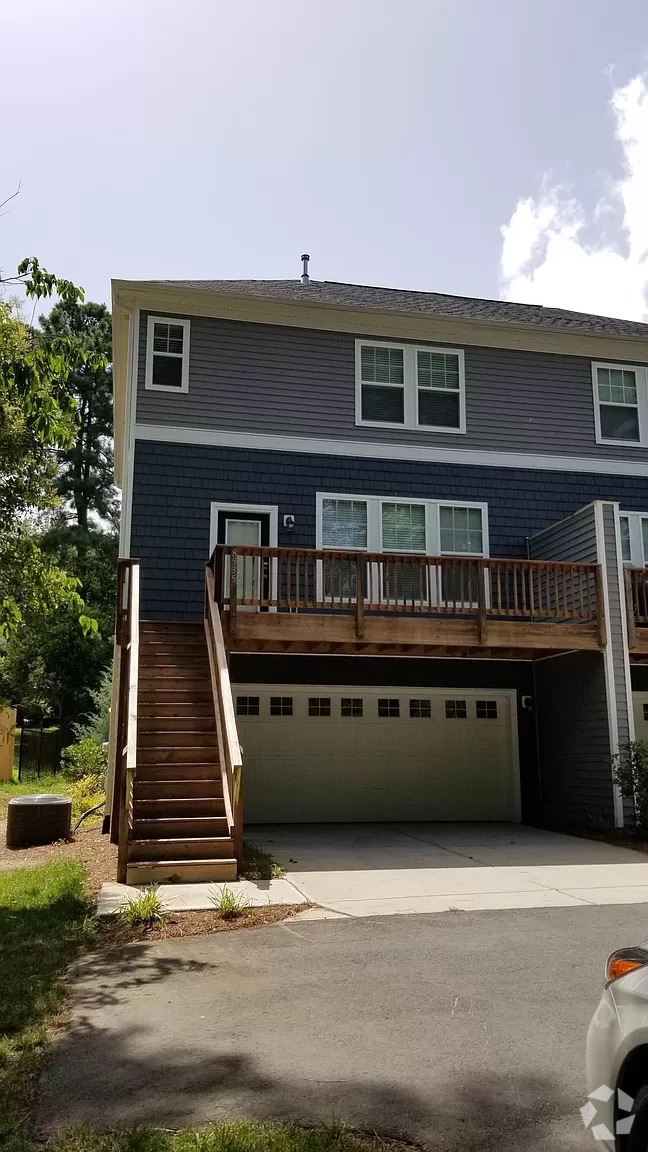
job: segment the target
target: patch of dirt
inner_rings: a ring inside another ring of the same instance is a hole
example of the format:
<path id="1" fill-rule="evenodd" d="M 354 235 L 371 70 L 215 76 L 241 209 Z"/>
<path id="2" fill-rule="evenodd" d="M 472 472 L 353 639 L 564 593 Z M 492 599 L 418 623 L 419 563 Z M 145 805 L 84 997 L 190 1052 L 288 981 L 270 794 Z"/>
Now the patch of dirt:
<path id="1" fill-rule="evenodd" d="M 306 904 L 296 905 L 271 905 L 244 909 L 239 917 L 232 919 L 223 919 L 216 911 L 206 910 L 167 913 L 163 921 L 148 927 L 142 925 L 133 926 L 112 922 L 110 917 L 106 917 L 107 931 L 106 945 L 113 946 L 133 942 L 151 941 L 234 931 L 278 923 L 311 906 Z"/>
<path id="2" fill-rule="evenodd" d="M 53 860 L 64 859 L 80 859 L 86 868 L 88 877 L 87 885 L 88 895 L 93 899 L 97 897 L 103 883 L 115 880 L 117 867 L 117 848 L 109 842 L 109 836 L 101 834 L 101 822 L 86 827 L 82 826 L 71 841 L 22 849 L 8 849 L 5 843 L 6 821 L 1 821 L 0 826 L 0 870 L 21 867 L 37 866 Z"/>

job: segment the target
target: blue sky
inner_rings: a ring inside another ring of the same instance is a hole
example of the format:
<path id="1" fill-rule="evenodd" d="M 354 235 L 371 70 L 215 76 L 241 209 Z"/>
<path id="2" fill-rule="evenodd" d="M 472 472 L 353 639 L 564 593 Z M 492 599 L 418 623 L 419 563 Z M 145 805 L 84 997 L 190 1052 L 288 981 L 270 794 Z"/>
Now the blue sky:
<path id="1" fill-rule="evenodd" d="M 0 162 L 0 200 L 23 185 L 0 219 L 0 266 L 6 275 L 27 254 L 83 284 L 89 297 L 108 300 L 110 278 L 297 278 L 301 251 L 311 252 L 313 277 L 521 300 L 648 318 L 648 15 L 646 0 L 317 0 L 110 0 L 5 0 L 0 11 L 0 48 L 6 106 Z"/>

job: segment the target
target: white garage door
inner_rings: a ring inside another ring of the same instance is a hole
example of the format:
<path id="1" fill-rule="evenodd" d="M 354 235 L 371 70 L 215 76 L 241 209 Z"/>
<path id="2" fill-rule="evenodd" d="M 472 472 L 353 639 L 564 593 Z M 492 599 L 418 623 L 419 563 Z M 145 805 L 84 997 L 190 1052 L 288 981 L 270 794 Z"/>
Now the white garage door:
<path id="1" fill-rule="evenodd" d="M 648 693 L 644 692 L 633 692 L 633 702 L 635 725 L 635 736 L 637 740 L 648 742 Z"/>
<path id="2" fill-rule="evenodd" d="M 247 685 L 233 688 L 244 766 L 245 818 L 247 822 L 516 820 L 520 819 L 515 692 L 340 687 Z"/>

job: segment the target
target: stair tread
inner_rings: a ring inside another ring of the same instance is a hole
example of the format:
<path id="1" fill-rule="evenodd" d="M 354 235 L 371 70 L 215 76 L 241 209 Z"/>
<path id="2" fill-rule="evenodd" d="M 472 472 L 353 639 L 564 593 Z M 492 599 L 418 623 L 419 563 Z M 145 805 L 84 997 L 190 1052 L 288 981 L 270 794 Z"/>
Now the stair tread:
<path id="1" fill-rule="evenodd" d="M 140 866 L 150 868 L 158 868 L 174 866 L 186 868 L 187 866 L 194 867 L 213 865 L 222 865 L 234 863 L 236 862 L 234 857 L 221 857 L 216 860 L 210 857 L 190 859 L 190 860 L 171 857 L 170 858 L 141 861 L 128 861 L 128 868 Z"/>

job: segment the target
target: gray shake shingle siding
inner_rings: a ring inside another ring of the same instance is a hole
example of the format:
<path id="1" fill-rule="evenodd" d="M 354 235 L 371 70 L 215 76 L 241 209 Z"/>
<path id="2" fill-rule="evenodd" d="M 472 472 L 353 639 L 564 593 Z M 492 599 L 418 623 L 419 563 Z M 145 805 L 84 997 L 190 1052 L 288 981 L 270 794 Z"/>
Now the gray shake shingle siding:
<path id="1" fill-rule="evenodd" d="M 541 810 L 544 821 L 557 826 L 614 825 L 614 807 L 605 675 L 602 654 L 593 652 L 580 652 L 534 662 L 541 791 Z"/>
<path id="2" fill-rule="evenodd" d="M 591 360 L 581 357 L 467 346 L 465 350 L 466 398 L 466 435 L 413 429 L 388 429 L 355 423 L 355 334 L 246 323 L 204 317 L 191 319 L 189 393 L 180 395 L 145 389 L 146 315 L 141 315 L 137 419 L 139 423 L 332 440 L 506 452 L 640 460 L 648 458 L 645 447 L 596 445 Z"/>

